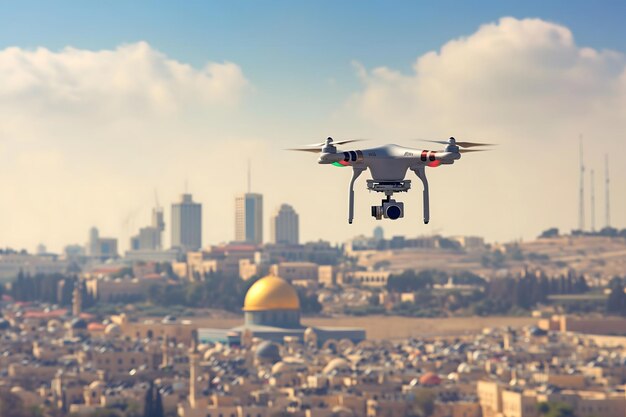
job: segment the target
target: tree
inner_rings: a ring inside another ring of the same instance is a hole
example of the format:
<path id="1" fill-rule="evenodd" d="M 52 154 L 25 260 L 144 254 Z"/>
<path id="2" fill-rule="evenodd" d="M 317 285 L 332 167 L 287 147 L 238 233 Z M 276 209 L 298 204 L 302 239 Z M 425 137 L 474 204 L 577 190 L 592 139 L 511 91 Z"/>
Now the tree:
<path id="1" fill-rule="evenodd" d="M 390 276 L 387 282 L 387 287 L 389 291 L 400 292 L 407 292 L 420 290 L 429 287 L 433 284 L 434 278 L 437 274 L 443 274 L 439 271 L 431 271 L 433 270 L 420 271 L 417 275 L 414 270 L 408 270 L 398 275 L 390 275 Z"/>
<path id="2" fill-rule="evenodd" d="M 575 417 L 575 415 L 572 407 L 566 404 L 562 403 L 549 403 L 543 402 L 538 404 L 537 408 L 541 416 L 548 417 Z"/>
<path id="3" fill-rule="evenodd" d="M 580 275 L 577 279 L 575 284 L 574 285 L 574 292 L 580 294 L 585 293 L 589 291 L 589 287 L 584 276 Z"/>
<path id="4" fill-rule="evenodd" d="M 412 406 L 412 415 L 418 417 L 429 417 L 433 414 L 435 405 L 435 394 L 429 389 L 421 389 L 415 392 L 415 397 Z"/>
<path id="5" fill-rule="evenodd" d="M 611 291 L 607 300 L 606 308 L 608 313 L 615 314 L 626 315 L 626 293 L 624 293 L 624 288 L 620 281 L 613 279 L 610 285 Z"/>
<path id="6" fill-rule="evenodd" d="M 104 409 L 100 409 L 93 412 L 93 413 L 89 414 L 89 417 L 121 417 L 119 413 L 116 411 L 111 409 L 105 408 Z"/>
<path id="7" fill-rule="evenodd" d="M 307 292 L 304 288 L 297 288 L 298 295 L 300 302 L 301 312 L 305 314 L 315 314 L 320 313 L 323 307 L 321 303 L 320 303 L 316 294 Z"/>
<path id="8" fill-rule="evenodd" d="M 555 237 L 559 236 L 559 229 L 557 228 L 550 228 L 545 230 L 544 230 L 539 237 L 540 238 L 548 238 Z"/>
<path id="9" fill-rule="evenodd" d="M 156 389 L 156 393 L 154 401 L 154 417 L 165 417 L 162 398 L 161 396 L 160 389 Z"/>
<path id="10" fill-rule="evenodd" d="M 0 394 L 0 416 L 5 417 L 30 417 L 30 413 L 28 413 L 23 404 L 20 398 L 12 393 L 5 392 Z"/>
<path id="11" fill-rule="evenodd" d="M 155 383 L 151 382 L 149 387 L 146 392 L 145 397 L 144 406 L 144 410 L 143 417 L 155 417 L 155 405 L 154 388 L 154 384 Z"/>

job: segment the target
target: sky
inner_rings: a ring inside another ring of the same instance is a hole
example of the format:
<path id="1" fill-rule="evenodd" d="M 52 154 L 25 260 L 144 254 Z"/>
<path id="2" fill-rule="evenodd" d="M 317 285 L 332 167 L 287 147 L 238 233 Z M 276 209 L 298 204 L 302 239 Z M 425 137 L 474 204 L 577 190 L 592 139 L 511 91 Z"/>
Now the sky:
<path id="1" fill-rule="evenodd" d="M 579 134 L 584 141 L 586 228 L 591 228 L 590 171 L 595 170 L 595 226 L 605 226 L 604 157 L 610 160 L 611 225 L 626 228 L 626 166 L 619 159 L 626 150 L 626 2 L 551 1 L 413 2 L 352 1 L 78 2 L 0 2 L 0 216 L 0 247 L 35 249 L 39 242 L 58 252 L 67 244 L 86 242 L 89 227 L 97 226 L 103 236 L 119 237 L 122 250 L 128 247 L 128 237 L 150 221 L 150 210 L 158 199 L 169 222 L 170 206 L 186 188 L 203 206 L 203 240 L 206 246 L 234 239 L 234 196 L 246 190 L 246 164 L 252 162 L 252 190 L 264 194 L 265 238 L 269 239 L 269 217 L 281 203 L 291 204 L 300 215 L 302 240 L 326 239 L 337 243 L 382 225 L 387 235 L 481 235 L 492 241 L 531 239 L 550 226 L 568 231 L 578 226 Z M 367 193 L 364 175 L 356 183 L 355 224 L 347 225 L 349 169 L 318 165 L 314 155 L 287 152 L 283 149 L 327 138 L 370 138 L 361 148 L 389 143 L 428 149 L 414 138 L 456 138 L 499 143 L 495 151 L 465 155 L 457 164 L 428 170 L 431 193 L 431 223 L 422 225 L 420 182 L 413 178 L 413 190 L 396 198 L 406 204 L 404 220 L 379 222 L 370 217 L 370 206 L 379 202 L 381 196 Z"/>

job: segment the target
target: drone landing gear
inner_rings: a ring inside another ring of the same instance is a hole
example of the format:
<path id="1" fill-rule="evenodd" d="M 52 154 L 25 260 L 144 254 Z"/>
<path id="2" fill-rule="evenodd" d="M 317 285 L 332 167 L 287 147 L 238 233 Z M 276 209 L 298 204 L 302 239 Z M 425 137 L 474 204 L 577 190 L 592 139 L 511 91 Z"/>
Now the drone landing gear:
<path id="1" fill-rule="evenodd" d="M 376 206 L 372 207 L 372 215 L 379 220 L 384 217 L 394 220 L 403 217 L 404 211 L 403 203 L 397 202 L 390 197 L 396 192 L 405 192 L 409 190 L 411 186 L 411 180 L 406 180 L 391 182 L 387 182 L 367 180 L 367 187 L 370 191 L 381 192 L 386 195 L 386 199 L 382 201 L 381 206 Z M 411 168 L 422 182 L 423 186 L 423 211 L 425 224 L 429 224 L 429 188 L 424 166 L 418 166 L 414 168 Z M 349 216 L 348 220 L 349 224 L 353 224 L 354 212 L 354 191 L 353 189 L 355 181 L 366 168 L 353 167 L 353 173 L 349 187 Z"/>
<path id="2" fill-rule="evenodd" d="M 361 168 L 353 167 L 353 173 L 349 188 L 349 224 L 352 224 L 354 215 L 354 192 L 353 188 L 355 181 L 359 176 L 366 168 Z"/>
<path id="3" fill-rule="evenodd" d="M 429 223 L 429 194 L 428 181 L 426 175 L 424 166 L 421 165 L 414 168 L 411 168 L 422 182 L 423 184 L 423 203 L 424 223 L 427 224 Z"/>

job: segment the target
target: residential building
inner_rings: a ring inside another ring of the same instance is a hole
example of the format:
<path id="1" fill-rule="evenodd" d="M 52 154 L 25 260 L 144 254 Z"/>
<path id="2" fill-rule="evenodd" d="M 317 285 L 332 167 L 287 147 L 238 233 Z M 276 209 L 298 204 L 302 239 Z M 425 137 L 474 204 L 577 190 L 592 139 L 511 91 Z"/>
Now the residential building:
<path id="1" fill-rule="evenodd" d="M 299 244 L 299 217 L 293 207 L 287 204 L 282 204 L 277 210 L 270 220 L 270 224 L 271 242 L 278 244 L 284 244 L 295 245 Z"/>

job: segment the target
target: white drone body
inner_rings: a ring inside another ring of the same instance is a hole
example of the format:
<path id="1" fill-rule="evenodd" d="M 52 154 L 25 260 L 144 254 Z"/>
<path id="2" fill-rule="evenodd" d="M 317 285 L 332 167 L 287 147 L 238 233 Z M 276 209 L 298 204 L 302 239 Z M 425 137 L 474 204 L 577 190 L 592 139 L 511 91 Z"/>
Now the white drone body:
<path id="1" fill-rule="evenodd" d="M 312 145 L 305 148 L 297 148 L 292 150 L 320 153 L 318 163 L 339 166 L 350 166 L 354 169 L 349 188 L 349 211 L 348 222 L 352 224 L 354 216 L 354 183 L 361 173 L 369 168 L 372 179 L 367 180 L 368 190 L 385 193 L 386 197 L 380 206 L 372 206 L 372 216 L 379 220 L 385 218 L 394 220 L 403 217 L 403 203 L 397 202 L 391 198 L 394 192 L 405 192 L 410 189 L 411 181 L 405 179 L 406 174 L 409 169 L 414 172 L 423 184 L 423 205 L 424 223 L 429 224 L 429 191 L 426 173 L 426 167 L 436 167 L 442 165 L 450 165 L 461 158 L 461 153 L 474 152 L 479 150 L 461 149 L 477 146 L 484 146 L 489 144 L 466 142 L 458 142 L 452 137 L 447 141 L 430 141 L 447 145 L 444 150 L 436 151 L 404 147 L 392 144 L 359 150 L 338 150 L 335 146 L 354 142 L 359 140 L 350 140 L 334 142 L 329 136 L 324 143 Z"/>

